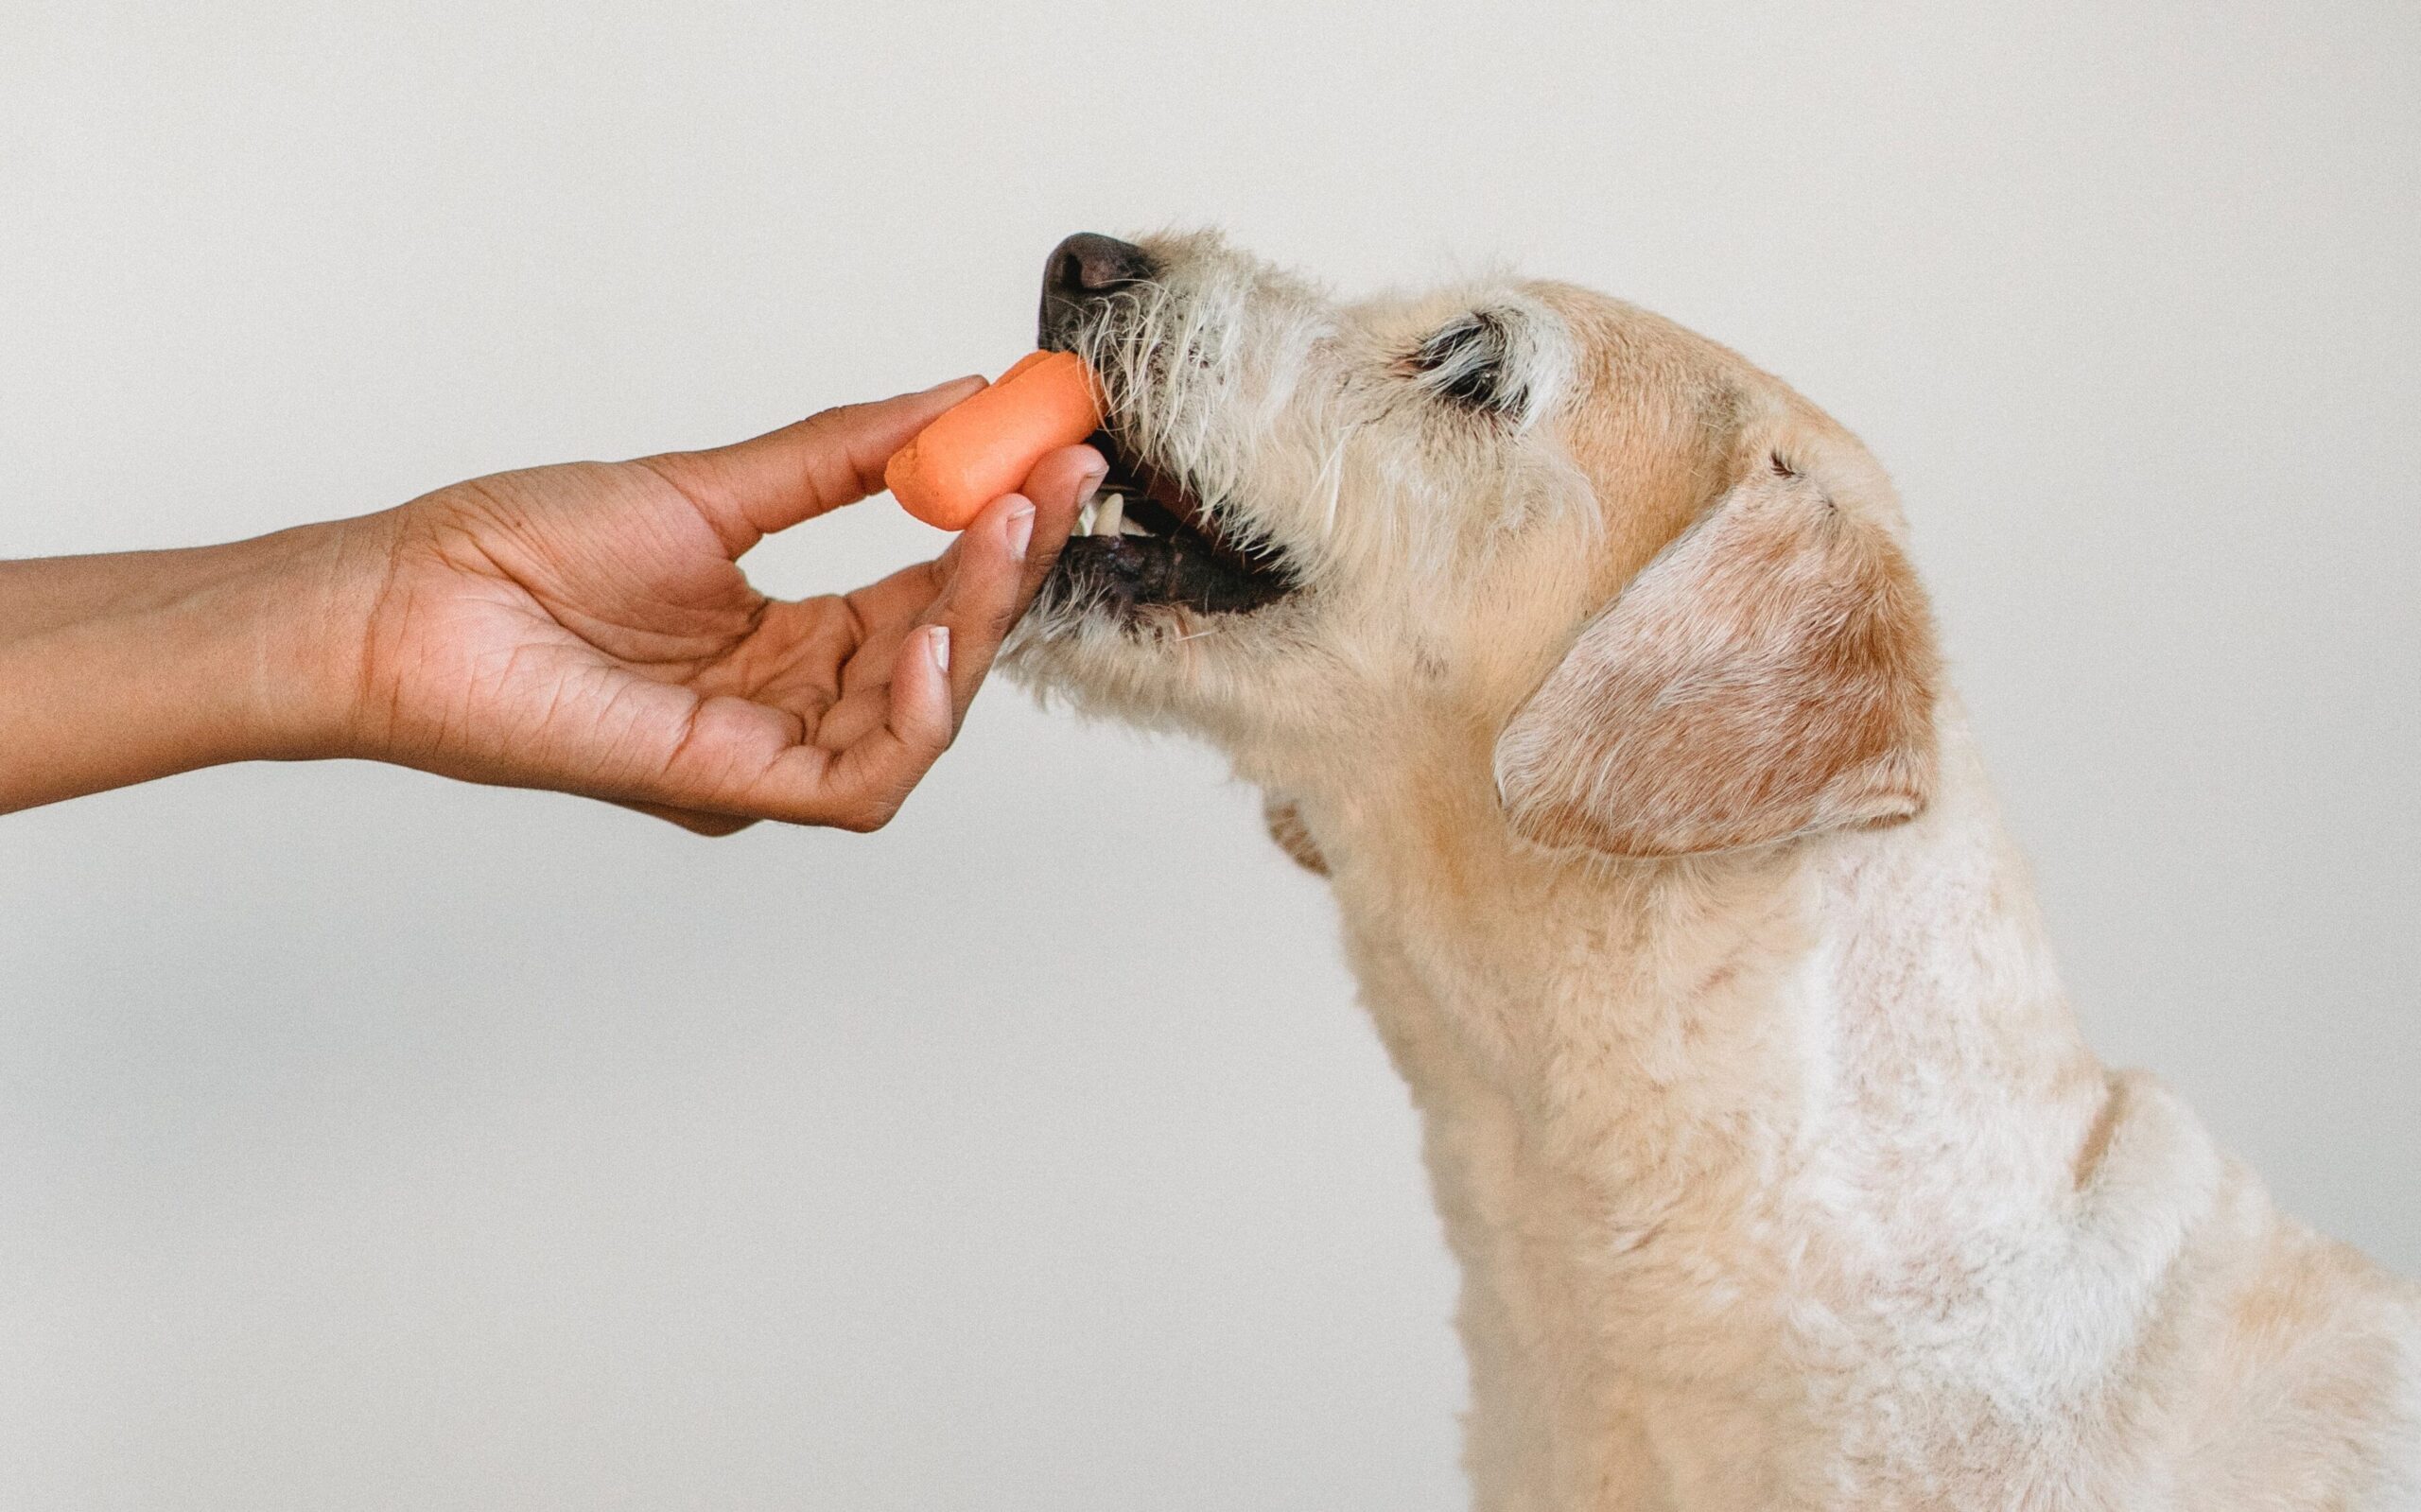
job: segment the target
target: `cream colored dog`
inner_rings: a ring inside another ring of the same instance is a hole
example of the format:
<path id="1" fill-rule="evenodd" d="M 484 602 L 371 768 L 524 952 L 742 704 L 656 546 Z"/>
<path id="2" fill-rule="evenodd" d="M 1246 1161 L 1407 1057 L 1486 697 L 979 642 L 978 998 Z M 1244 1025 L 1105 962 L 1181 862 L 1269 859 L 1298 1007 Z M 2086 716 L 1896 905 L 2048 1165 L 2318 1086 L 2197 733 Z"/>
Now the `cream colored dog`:
<path id="1" fill-rule="evenodd" d="M 1458 1323 L 1472 1361 L 1467 1464 L 1482 1508 L 2362 1508 L 2421 1506 L 2421 1293 L 2287 1219 L 2159 1083 L 2100 1067 L 2081 1040 L 1958 704 L 1946 691 L 1891 485 L 1854 436 L 1733 353 L 1629 305 L 1568 286 L 1494 281 L 1349 305 L 1198 235 L 1063 243 L 1045 278 L 1043 341 L 1085 353 L 1110 391 L 1113 479 L 1015 652 L 1022 677 L 1098 712 L 1207 737 L 1269 794 L 1273 833 L 1332 885 L 1367 1005 L 1424 1118 L 1427 1164 L 1465 1283 Z"/>

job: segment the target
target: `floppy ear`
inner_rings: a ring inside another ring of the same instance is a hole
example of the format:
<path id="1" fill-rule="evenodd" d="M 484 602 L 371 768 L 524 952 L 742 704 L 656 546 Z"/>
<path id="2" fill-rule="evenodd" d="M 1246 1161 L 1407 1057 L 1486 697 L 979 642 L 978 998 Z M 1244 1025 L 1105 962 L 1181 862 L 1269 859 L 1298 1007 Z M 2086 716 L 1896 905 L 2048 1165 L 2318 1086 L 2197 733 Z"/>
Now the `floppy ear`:
<path id="1" fill-rule="evenodd" d="M 1669 857 L 1753 845 L 1824 828 L 1883 826 L 1914 817 L 1928 801 L 1936 767 L 1932 721 L 1939 665 L 1928 610 L 1906 556 L 1883 526 L 1851 514 L 1778 460 L 1735 487 L 1646 566 L 1580 634 L 1557 668 L 1500 733 L 1493 758 L 1500 799 L 1515 831 L 1541 844 L 1588 846 L 1623 857 Z"/>

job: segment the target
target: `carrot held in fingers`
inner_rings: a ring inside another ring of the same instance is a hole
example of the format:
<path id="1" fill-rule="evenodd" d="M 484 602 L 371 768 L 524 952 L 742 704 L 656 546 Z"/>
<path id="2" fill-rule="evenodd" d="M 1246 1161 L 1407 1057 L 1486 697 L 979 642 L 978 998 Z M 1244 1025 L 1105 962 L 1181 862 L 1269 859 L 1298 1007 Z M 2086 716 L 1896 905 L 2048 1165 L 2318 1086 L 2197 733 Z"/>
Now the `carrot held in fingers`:
<path id="1" fill-rule="evenodd" d="M 1035 352 L 1018 361 L 994 383 L 944 412 L 888 460 L 884 482 L 908 513 L 948 531 L 964 530 L 991 499 L 1019 489 L 1036 461 L 1050 451 L 1081 442 L 1102 425 L 1097 381 L 1077 356 L 1067 352 Z"/>

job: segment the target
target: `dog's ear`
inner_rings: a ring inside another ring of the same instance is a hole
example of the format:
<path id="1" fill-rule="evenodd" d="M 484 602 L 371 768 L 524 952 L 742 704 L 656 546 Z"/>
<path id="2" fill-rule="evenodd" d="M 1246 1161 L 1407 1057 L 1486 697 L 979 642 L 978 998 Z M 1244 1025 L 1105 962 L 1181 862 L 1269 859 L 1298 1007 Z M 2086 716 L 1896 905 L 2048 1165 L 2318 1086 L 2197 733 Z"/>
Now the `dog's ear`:
<path id="1" fill-rule="evenodd" d="M 1884 525 L 1854 513 L 1777 458 L 1732 489 L 1624 587 L 1500 733 L 1493 757 L 1499 796 L 1514 831 L 1543 845 L 1589 847 L 1622 857 L 1669 857 L 1754 845 L 1825 828 L 1883 826 L 1914 817 L 1929 799 L 1935 772 L 1933 716 L 1939 667 L 1929 612 L 1906 556 Z"/>

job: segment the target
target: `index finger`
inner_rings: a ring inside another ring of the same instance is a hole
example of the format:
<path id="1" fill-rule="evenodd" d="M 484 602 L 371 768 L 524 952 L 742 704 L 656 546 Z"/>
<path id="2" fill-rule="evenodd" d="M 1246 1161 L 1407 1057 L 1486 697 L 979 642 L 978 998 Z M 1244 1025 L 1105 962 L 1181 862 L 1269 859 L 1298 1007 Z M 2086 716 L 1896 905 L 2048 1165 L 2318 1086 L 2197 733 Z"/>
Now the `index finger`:
<path id="1" fill-rule="evenodd" d="M 984 378 L 967 375 L 914 393 L 827 409 L 787 426 L 733 445 L 645 458 L 644 462 L 666 476 L 696 505 L 735 557 L 766 536 L 880 490 L 887 460 L 938 415 L 985 386 Z"/>

